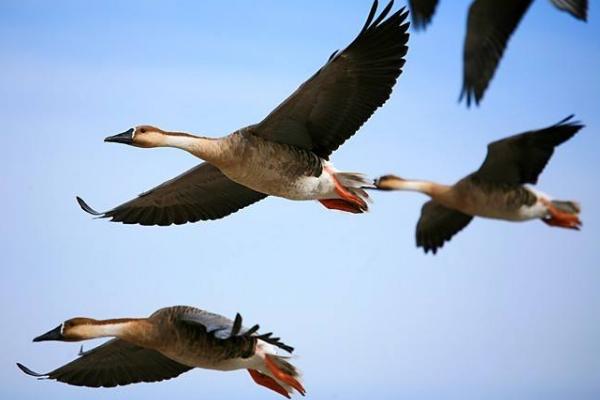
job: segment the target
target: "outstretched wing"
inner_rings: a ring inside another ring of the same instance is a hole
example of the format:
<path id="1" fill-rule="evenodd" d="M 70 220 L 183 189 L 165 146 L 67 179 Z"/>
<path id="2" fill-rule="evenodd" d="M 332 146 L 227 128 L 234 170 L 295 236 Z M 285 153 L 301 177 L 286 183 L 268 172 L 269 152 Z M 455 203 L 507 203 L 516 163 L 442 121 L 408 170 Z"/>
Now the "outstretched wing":
<path id="1" fill-rule="evenodd" d="M 137 346 L 119 339 L 113 339 L 91 350 L 81 353 L 80 357 L 53 371 L 43 374 L 36 373 L 18 362 L 17 366 L 25 373 L 43 379 L 51 379 L 72 385 L 92 387 L 111 387 L 141 382 L 155 382 L 173 378 L 193 368 L 172 360 L 156 351 Z"/>
<path id="2" fill-rule="evenodd" d="M 228 178 L 216 167 L 211 164 L 204 162 L 182 174 L 140 195 L 136 198 L 105 212 L 98 212 L 93 209 L 82 199 L 77 196 L 77 201 L 83 210 L 93 215 L 103 218 L 109 218 L 113 221 L 128 224 L 155 225 L 167 226 L 173 224 L 183 224 L 189 222 L 218 219 L 226 216 L 267 197 L 267 195 L 253 190 L 237 183 Z"/>
<path id="3" fill-rule="evenodd" d="M 408 23 L 404 23 L 407 15 L 403 8 L 386 18 L 393 5 L 392 0 L 375 19 L 378 1 L 375 1 L 365 24 L 356 39 L 343 52 L 334 52 L 327 63 L 261 122 L 253 127 L 256 134 L 269 140 L 292 145 L 312 151 L 321 157 L 326 158 L 357 131 L 388 98 L 405 62 L 404 57 L 407 51 Z"/>
<path id="4" fill-rule="evenodd" d="M 570 14 L 574 17 L 580 20 L 585 21 L 587 20 L 588 0 L 550 0 L 557 8 Z"/>
<path id="5" fill-rule="evenodd" d="M 508 41 L 531 4 L 533 0 L 475 0 L 470 7 L 468 15 L 467 32 L 464 43 L 463 58 L 463 85 L 460 100 L 465 99 L 468 107 L 473 102 L 478 105 L 484 94 L 495 72 L 505 50 Z"/>
<path id="6" fill-rule="evenodd" d="M 578 122 L 569 122 L 573 116 L 571 115 L 558 123 L 543 129 L 526 132 L 493 142 L 489 144 L 486 158 L 480 168 L 473 175 L 478 178 L 491 182 L 513 184 L 537 183 L 538 178 L 554 152 L 555 147 L 573 137 L 584 125 Z"/>
<path id="7" fill-rule="evenodd" d="M 421 29 L 425 29 L 430 22 L 435 12 L 437 6 L 438 0 L 409 0 L 408 3 L 411 11 L 411 15 L 413 26 L 417 30 Z"/>
<path id="8" fill-rule="evenodd" d="M 436 254 L 437 250 L 443 246 L 445 242 L 450 240 L 453 236 L 469 224 L 473 217 L 445 207 L 432 200 L 424 204 L 421 211 L 421 215 L 416 228 L 416 241 L 417 247 L 422 247 L 426 253 L 431 250 L 433 254 Z"/>
<path id="9" fill-rule="evenodd" d="M 272 333 L 258 334 L 259 325 L 257 324 L 248 329 L 242 326 L 242 317 L 238 313 L 233 321 L 223 316 L 198 309 L 190 307 L 186 307 L 184 311 L 178 313 L 178 321 L 194 326 L 199 327 L 208 334 L 210 334 L 217 338 L 225 341 L 229 341 L 233 346 L 239 343 L 239 338 L 259 339 L 278 347 L 290 353 L 295 349 L 280 341 L 280 338 L 272 336 Z"/>

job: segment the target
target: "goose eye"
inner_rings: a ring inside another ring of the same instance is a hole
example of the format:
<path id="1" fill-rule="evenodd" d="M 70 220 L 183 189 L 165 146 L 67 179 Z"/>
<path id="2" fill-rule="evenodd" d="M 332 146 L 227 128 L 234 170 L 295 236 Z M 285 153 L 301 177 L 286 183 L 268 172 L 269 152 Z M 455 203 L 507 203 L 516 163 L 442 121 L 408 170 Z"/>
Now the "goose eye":
<path id="1" fill-rule="evenodd" d="M 141 133 L 145 133 L 147 131 L 143 128 L 139 131 L 141 131 Z"/>

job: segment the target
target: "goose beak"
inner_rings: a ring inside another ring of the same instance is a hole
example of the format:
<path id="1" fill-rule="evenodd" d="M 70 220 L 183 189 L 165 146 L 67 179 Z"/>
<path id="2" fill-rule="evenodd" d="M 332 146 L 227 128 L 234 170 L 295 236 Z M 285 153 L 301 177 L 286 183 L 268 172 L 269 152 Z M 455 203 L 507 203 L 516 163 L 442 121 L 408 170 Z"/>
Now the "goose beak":
<path id="1" fill-rule="evenodd" d="M 59 326 L 49 331 L 44 334 L 37 337 L 33 339 L 33 342 L 47 341 L 54 340 L 63 340 L 64 338 L 62 334 L 62 325 L 59 325 Z"/>
<path id="2" fill-rule="evenodd" d="M 103 140 L 106 142 L 111 142 L 127 144 L 132 145 L 133 143 L 133 137 L 134 129 L 132 128 L 122 133 L 112 136 L 107 137 Z"/>

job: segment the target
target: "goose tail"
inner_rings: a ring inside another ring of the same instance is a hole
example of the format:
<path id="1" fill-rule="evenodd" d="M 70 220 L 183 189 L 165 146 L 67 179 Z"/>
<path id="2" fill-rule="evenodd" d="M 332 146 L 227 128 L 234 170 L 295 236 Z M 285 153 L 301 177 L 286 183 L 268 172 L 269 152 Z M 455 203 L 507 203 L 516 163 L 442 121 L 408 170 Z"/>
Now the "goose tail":
<path id="1" fill-rule="evenodd" d="M 552 199 L 551 204 L 559 210 L 570 214 L 578 215 L 581 211 L 581 207 L 579 203 L 574 201 L 553 200 Z"/>

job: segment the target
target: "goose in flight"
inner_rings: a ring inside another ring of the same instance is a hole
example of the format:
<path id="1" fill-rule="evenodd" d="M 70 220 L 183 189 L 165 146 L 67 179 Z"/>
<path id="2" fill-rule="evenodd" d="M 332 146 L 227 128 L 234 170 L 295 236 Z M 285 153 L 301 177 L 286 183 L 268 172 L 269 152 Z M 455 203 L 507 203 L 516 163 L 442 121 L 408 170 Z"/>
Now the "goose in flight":
<path id="1" fill-rule="evenodd" d="M 473 102 L 478 106 L 489 84 L 493 77 L 507 45 L 508 41 L 534 0 L 474 0 L 469 9 L 467 25 L 467 32 L 464 43 L 463 56 L 463 85 L 459 100 L 465 99 L 468 107 Z M 416 29 L 425 29 L 433 17 L 438 1 L 434 0 L 409 0 L 413 24 Z M 587 21 L 588 0 L 550 0 L 555 7 L 570 14 L 578 20 Z"/>
<path id="2" fill-rule="evenodd" d="M 550 226 L 579 230 L 581 223 L 579 219 L 580 207 L 577 202 L 556 200 L 524 184 L 536 184 L 539 176 L 554 152 L 555 147 L 568 140 L 584 126 L 577 122 L 570 122 L 572 115 L 556 124 L 543 129 L 522 133 L 493 142 L 488 145 L 487 156 L 479 169 L 451 186 L 427 181 L 408 180 L 392 175 L 383 176 L 374 181 L 378 190 L 400 190 L 421 192 L 432 198 L 422 206 L 421 215 L 416 228 L 416 247 L 422 247 L 426 253 L 431 250 L 433 254 L 456 234 L 470 223 L 474 216 L 512 221 L 524 221 L 538 218 Z"/>
<path id="3" fill-rule="evenodd" d="M 192 169 L 108 211 L 98 213 L 78 197 L 78 201 L 83 210 L 93 215 L 128 224 L 155 225 L 168 225 L 222 218 L 269 195 L 295 200 L 317 200 L 328 208 L 354 213 L 362 213 L 368 210 L 368 195 L 362 188 L 367 182 L 362 174 L 337 171 L 328 160 L 331 153 L 352 136 L 389 97 L 404 64 L 408 37 L 407 12 L 402 9 L 391 13 L 393 0 L 377 15 L 378 2 L 374 1 L 364 26 L 356 38 L 342 51 L 333 53 L 325 65 L 303 84 L 261 122 L 238 130 L 227 136 L 215 139 L 177 132 L 172 132 L 148 125 L 138 126 L 104 140 L 143 148 L 160 147 L 175 147 L 186 151 L 205 161 Z"/>
<path id="4" fill-rule="evenodd" d="M 36 342 L 53 340 L 71 342 L 106 337 L 114 338 L 88 351 L 80 350 L 80 357 L 48 373 L 39 374 L 19 363 L 16 364 L 24 373 L 42 379 L 50 379 L 76 386 L 97 387 L 112 387 L 142 382 L 156 382 L 173 378 L 194 368 L 201 368 L 225 371 L 247 369 L 255 382 L 289 398 L 294 390 L 304 396 L 305 390 L 299 380 L 299 371 L 283 357 L 277 354 L 277 347 L 291 354 L 294 349 L 270 334 L 258 334 L 259 325 L 255 325 L 248 329 L 242 326 L 242 318 L 238 313 L 234 321 L 213 313 L 187 306 L 174 306 L 160 309 L 147 318 L 127 318 L 100 320 L 79 317 L 67 320 L 54 329 L 32 340 Z"/>

